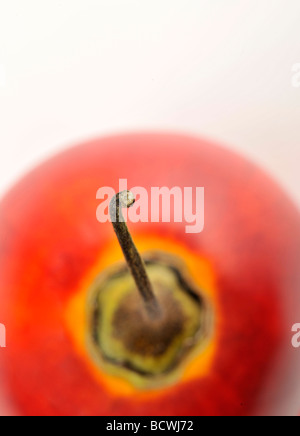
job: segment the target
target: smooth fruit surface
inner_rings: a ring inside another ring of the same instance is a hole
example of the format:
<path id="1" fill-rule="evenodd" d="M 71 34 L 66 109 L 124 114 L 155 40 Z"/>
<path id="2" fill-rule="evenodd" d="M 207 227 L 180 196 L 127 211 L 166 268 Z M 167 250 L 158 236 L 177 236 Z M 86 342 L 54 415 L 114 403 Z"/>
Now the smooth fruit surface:
<path id="1" fill-rule="evenodd" d="M 3 378 L 2 391 L 14 414 L 38 415 L 233 415 L 271 412 L 275 401 L 285 400 L 283 391 L 296 355 L 291 351 L 289 333 L 300 307 L 298 294 L 300 287 L 300 241 L 299 212 L 276 184 L 259 169 L 237 155 L 207 141 L 179 135 L 145 133 L 96 139 L 68 150 L 42 164 L 19 182 L 3 199 L 0 208 L 0 322 L 5 324 L 7 332 L 7 348 L 0 350 L 0 370 Z M 186 234 L 185 223 L 128 223 L 135 242 L 142 254 L 150 250 L 160 250 L 181 258 L 193 279 L 207 296 L 213 308 L 214 319 L 211 338 L 186 364 L 168 385 L 151 389 L 140 389 L 121 376 L 108 373 L 93 360 L 87 346 L 87 304 L 91 285 L 100 273 L 123 258 L 110 223 L 100 224 L 96 218 L 96 193 L 101 186 L 109 186 L 118 191 L 119 179 L 128 179 L 128 187 L 141 186 L 150 191 L 152 187 L 205 187 L 205 228 L 201 234 Z"/>

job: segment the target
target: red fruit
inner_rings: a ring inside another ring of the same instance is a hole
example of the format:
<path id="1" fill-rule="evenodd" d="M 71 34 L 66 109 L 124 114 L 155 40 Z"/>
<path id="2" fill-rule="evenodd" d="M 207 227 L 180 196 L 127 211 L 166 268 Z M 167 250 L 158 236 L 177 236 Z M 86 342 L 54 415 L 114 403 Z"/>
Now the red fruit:
<path id="1" fill-rule="evenodd" d="M 0 321 L 6 325 L 8 348 L 0 350 L 0 369 L 5 381 L 2 390 L 14 413 L 29 415 L 228 415 L 274 413 L 289 393 L 283 390 L 291 380 L 296 355 L 290 344 L 290 331 L 299 310 L 300 268 L 300 232 L 298 211 L 275 183 L 259 169 L 233 153 L 202 140 L 176 135 L 152 134 L 136 134 L 94 140 L 69 150 L 51 159 L 30 173 L 7 194 L 0 206 Z M 96 192 L 102 186 L 110 186 L 117 190 L 120 178 L 128 179 L 128 187 L 141 186 L 150 191 L 150 187 L 205 187 L 205 230 L 199 234 L 185 234 L 185 223 L 146 223 L 128 224 L 136 244 L 142 253 L 150 249 L 162 250 L 181 258 L 185 263 L 193 280 L 202 291 L 211 305 L 214 317 L 212 330 L 206 343 L 182 364 L 181 372 L 170 382 L 154 388 L 139 388 L 122 376 L 107 372 L 93 359 L 86 343 L 87 325 L 86 307 L 91 284 L 100 272 L 123 257 L 110 223 L 100 224 L 96 219 Z"/>

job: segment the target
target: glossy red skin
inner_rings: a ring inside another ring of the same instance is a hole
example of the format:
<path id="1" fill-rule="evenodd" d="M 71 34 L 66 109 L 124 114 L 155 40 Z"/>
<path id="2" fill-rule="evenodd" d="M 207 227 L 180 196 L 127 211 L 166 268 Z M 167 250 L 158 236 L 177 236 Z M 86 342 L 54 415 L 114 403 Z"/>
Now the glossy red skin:
<path id="1" fill-rule="evenodd" d="M 299 258 L 300 246 L 299 213 L 278 186 L 259 169 L 233 153 L 203 140 L 177 135 L 136 134 L 97 139 L 69 150 L 49 160 L 29 174 L 6 195 L 0 206 L 0 320 L 7 328 L 7 348 L 0 351 L 0 367 L 5 379 L 5 395 L 15 414 L 40 415 L 241 415 L 265 412 L 273 403 L 272 393 L 279 398 L 296 354 L 291 352 L 289 332 L 299 310 L 297 292 L 300 288 Z M 165 393 L 150 400 L 137 401 L 132 397 L 120 397 L 107 391 L 93 378 L 82 359 L 76 354 L 69 334 L 63 327 L 61 320 L 65 303 L 77 289 L 82 279 L 93 266 L 106 241 L 113 237 L 111 224 L 99 224 L 96 220 L 96 193 L 100 186 L 111 186 L 117 190 L 119 178 L 128 178 L 128 187 L 142 186 L 148 189 L 152 186 L 205 187 L 205 229 L 201 234 L 187 235 L 183 224 L 134 224 L 134 232 L 151 232 L 183 241 L 186 246 L 207 258 L 213 264 L 218 290 L 217 296 L 222 315 L 216 326 L 218 333 L 217 351 L 208 374 L 190 382 L 178 384 Z M 275 370 L 277 378 L 268 380 Z"/>

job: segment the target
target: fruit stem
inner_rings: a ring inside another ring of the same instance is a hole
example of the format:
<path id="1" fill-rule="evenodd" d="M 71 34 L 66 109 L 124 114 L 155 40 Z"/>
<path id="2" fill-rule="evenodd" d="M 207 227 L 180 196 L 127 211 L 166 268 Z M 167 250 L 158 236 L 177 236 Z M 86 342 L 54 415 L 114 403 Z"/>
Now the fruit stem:
<path id="1" fill-rule="evenodd" d="M 131 191 L 122 191 L 114 196 L 111 201 L 109 206 L 111 222 L 121 247 L 128 266 L 130 270 L 141 296 L 144 302 L 147 313 L 152 320 L 157 319 L 161 314 L 161 310 L 152 288 L 151 283 L 147 274 L 145 265 L 134 243 L 123 216 L 122 212 L 122 208 L 130 208 L 135 202 L 135 198 Z"/>

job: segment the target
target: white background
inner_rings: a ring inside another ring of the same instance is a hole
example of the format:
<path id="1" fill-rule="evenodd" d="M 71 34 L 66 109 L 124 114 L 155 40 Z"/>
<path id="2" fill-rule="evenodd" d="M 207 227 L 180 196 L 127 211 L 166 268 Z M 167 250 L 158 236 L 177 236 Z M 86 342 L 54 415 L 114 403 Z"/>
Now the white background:
<path id="1" fill-rule="evenodd" d="M 224 142 L 262 165 L 277 178 L 300 206 L 300 88 L 292 87 L 292 66 L 300 62 L 300 0 L 294 0 L 0 0 L 0 195 L 25 171 L 54 152 L 81 139 L 103 134 L 142 129 L 176 130 L 199 134 Z M 299 402 L 296 396 L 291 411 L 298 414 Z"/>
<path id="2" fill-rule="evenodd" d="M 292 66 L 300 61 L 300 0 L 84 0 L 0 0 L 0 194 L 26 170 L 55 151 L 81 139 L 96 135 L 130 130 L 153 129 L 171 129 L 199 134 L 224 142 L 261 164 L 279 180 L 300 205 L 299 171 L 300 145 L 300 88 L 292 87 Z"/>

